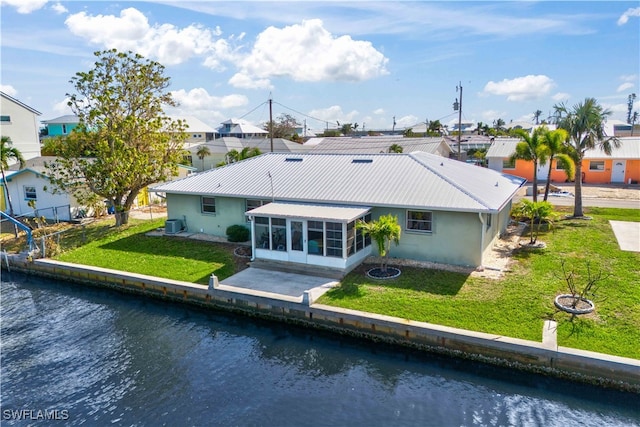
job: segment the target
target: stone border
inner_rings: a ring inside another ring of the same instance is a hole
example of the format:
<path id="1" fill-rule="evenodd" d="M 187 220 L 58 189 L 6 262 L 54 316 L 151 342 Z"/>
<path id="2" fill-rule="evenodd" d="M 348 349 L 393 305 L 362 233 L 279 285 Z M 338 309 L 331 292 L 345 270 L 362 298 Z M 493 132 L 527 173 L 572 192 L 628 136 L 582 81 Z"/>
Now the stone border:
<path id="1" fill-rule="evenodd" d="M 30 261 L 19 255 L 9 257 L 10 268 L 21 272 L 156 298 L 295 324 L 345 335 L 355 336 L 376 342 L 383 342 L 535 373 L 632 392 L 640 394 L 640 360 L 556 346 L 554 322 L 545 322 L 542 342 L 531 341 L 431 324 L 393 317 L 317 304 L 312 296 L 313 290 L 307 291 L 303 297 L 292 297 L 222 285 L 212 274 L 209 287 L 191 283 L 95 267 L 86 266 L 45 259 Z"/>

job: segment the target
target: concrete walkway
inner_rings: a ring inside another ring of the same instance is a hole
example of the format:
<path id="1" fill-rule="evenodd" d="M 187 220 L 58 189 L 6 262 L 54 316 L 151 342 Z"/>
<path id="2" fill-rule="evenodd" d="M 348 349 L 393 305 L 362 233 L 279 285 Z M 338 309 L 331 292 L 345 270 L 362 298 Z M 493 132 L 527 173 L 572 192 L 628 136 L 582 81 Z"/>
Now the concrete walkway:
<path id="1" fill-rule="evenodd" d="M 338 284 L 335 279 L 282 272 L 250 267 L 237 273 L 236 274 L 221 281 L 221 285 L 229 286 L 295 297 L 302 297 L 305 291 L 309 291 L 316 288 L 320 292 L 328 290 Z"/>
<path id="2" fill-rule="evenodd" d="M 640 252 L 640 222 L 617 221 L 609 220 L 615 236 L 618 242 L 620 249 L 624 251 Z"/>

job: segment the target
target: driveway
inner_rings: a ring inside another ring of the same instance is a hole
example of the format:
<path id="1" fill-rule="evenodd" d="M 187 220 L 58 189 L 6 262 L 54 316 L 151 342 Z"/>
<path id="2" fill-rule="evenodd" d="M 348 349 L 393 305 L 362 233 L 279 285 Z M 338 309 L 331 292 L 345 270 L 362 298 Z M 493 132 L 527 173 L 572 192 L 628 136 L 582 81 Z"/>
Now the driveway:
<path id="1" fill-rule="evenodd" d="M 620 249 L 624 251 L 640 252 L 640 222 L 617 221 L 609 220 L 615 236 L 618 242 Z"/>

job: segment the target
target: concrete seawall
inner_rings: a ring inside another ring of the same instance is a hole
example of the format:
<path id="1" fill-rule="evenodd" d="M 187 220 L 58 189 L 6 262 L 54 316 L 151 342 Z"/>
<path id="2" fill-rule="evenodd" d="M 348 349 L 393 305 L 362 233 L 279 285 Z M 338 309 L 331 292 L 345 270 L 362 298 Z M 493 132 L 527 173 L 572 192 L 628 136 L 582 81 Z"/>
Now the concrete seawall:
<path id="1" fill-rule="evenodd" d="M 633 392 L 640 393 L 640 360 L 556 346 L 554 322 L 544 323 L 549 333 L 544 333 L 543 342 L 538 342 L 464 330 L 421 322 L 316 304 L 313 296 L 293 297 L 215 284 L 208 286 L 113 270 L 67 263 L 46 259 L 30 261 L 22 256 L 9 255 L 7 260 L 11 270 L 100 287 L 209 308 L 241 313 L 246 315 L 293 323 L 375 341 L 380 341 L 537 373 L 565 378 Z"/>

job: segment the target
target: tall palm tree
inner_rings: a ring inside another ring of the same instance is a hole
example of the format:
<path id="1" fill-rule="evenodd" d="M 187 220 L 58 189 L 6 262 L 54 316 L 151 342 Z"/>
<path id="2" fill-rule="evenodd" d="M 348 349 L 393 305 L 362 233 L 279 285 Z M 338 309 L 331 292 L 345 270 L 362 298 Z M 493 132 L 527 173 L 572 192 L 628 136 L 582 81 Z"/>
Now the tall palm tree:
<path id="1" fill-rule="evenodd" d="M 228 152 L 226 156 L 226 161 L 220 163 L 218 166 L 224 166 L 222 165 L 233 163 L 262 154 L 260 150 L 256 147 L 245 147 L 240 151 L 233 149 Z"/>
<path id="2" fill-rule="evenodd" d="M 204 170 L 204 158 L 209 155 L 211 154 L 211 152 L 209 148 L 205 145 L 201 145 L 196 152 L 196 154 L 201 161 L 202 163 L 202 170 Z"/>
<path id="3" fill-rule="evenodd" d="M 582 192 L 582 164 L 586 151 L 597 147 L 603 150 L 607 155 L 611 155 L 612 149 L 620 147 L 620 141 L 614 137 L 607 137 L 603 128 L 607 118 L 612 112 L 605 109 L 593 98 L 587 98 L 582 102 L 578 103 L 570 109 L 563 103 L 553 107 L 559 116 L 558 127 L 567 130 L 569 137 L 566 144 L 567 149 L 575 164 L 576 174 L 574 196 L 574 217 L 583 217 Z"/>
<path id="4" fill-rule="evenodd" d="M 19 168 L 21 169 L 25 167 L 25 160 L 20 151 L 12 145 L 11 139 L 7 136 L 2 136 L 0 144 L 0 170 L 2 177 L 3 186 L 5 190 L 6 198 L 8 204 L 10 217 L 14 215 L 13 207 L 8 189 L 5 172 L 9 167 L 9 161 L 14 160 L 19 163 Z"/>
<path id="5" fill-rule="evenodd" d="M 547 180 L 545 188 L 544 201 L 547 201 L 550 187 L 551 176 L 553 161 L 555 159 L 556 163 L 561 162 L 565 167 L 564 169 L 568 180 L 573 179 L 575 171 L 573 161 L 565 152 L 565 142 L 568 137 L 567 132 L 563 129 L 556 129 L 558 130 L 550 131 L 546 130 L 543 134 L 544 142 L 547 148 L 548 161 L 550 166 L 548 170 Z"/>
<path id="6" fill-rule="evenodd" d="M 511 158 L 512 162 L 518 159 L 533 162 L 533 201 L 537 202 L 538 189 L 537 184 L 537 174 L 538 164 L 544 165 L 547 160 L 547 148 L 543 139 L 544 128 L 536 128 L 531 135 L 526 131 L 522 129 L 516 129 L 515 134 L 522 138 L 522 141 L 517 144 L 515 152 Z"/>

